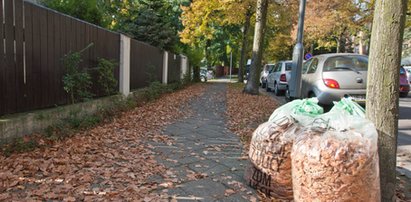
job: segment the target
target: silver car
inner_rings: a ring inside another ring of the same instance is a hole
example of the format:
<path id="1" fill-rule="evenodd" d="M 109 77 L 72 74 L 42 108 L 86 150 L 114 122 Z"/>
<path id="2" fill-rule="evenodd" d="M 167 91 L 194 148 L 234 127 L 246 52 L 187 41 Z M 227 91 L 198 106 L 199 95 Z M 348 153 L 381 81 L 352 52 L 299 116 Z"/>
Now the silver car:
<path id="1" fill-rule="evenodd" d="M 263 66 L 263 69 L 261 73 L 260 74 L 260 84 L 262 88 L 266 88 L 267 81 L 267 77 L 269 73 L 269 71 L 273 68 L 274 64 L 267 64 Z"/>
<path id="2" fill-rule="evenodd" d="M 271 69 L 269 74 L 267 77 L 267 86 L 266 90 L 269 91 L 273 90 L 276 95 L 280 95 L 284 93 L 286 91 L 288 84 L 289 79 L 290 81 L 291 75 L 292 61 L 280 61 Z"/>
<path id="3" fill-rule="evenodd" d="M 304 64 L 303 68 L 302 83 L 302 97 L 308 98 L 311 97 L 317 97 L 321 105 L 329 105 L 333 104 L 333 101 L 338 101 L 343 97 L 350 97 L 360 103 L 365 103 L 367 77 L 368 61 L 368 57 L 364 55 L 350 54 L 342 53 L 344 54 L 327 54 L 315 56 Z"/>

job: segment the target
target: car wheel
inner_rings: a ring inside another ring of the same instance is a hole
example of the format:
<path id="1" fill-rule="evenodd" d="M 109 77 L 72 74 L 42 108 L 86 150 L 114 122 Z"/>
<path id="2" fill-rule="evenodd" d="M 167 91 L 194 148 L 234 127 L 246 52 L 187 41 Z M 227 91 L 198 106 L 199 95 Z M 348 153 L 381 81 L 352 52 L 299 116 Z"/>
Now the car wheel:
<path id="1" fill-rule="evenodd" d="M 312 98 L 317 97 L 314 92 L 310 92 L 308 96 L 308 98 Z"/>
<path id="2" fill-rule="evenodd" d="M 278 87 L 277 83 L 274 83 L 274 92 L 276 96 L 282 95 L 281 94 L 281 92 Z"/>
<path id="3" fill-rule="evenodd" d="M 289 102 L 293 100 L 291 96 L 289 90 L 287 85 L 287 87 L 285 93 L 285 98 L 286 102 Z"/>
<path id="4" fill-rule="evenodd" d="M 262 82 L 262 86 L 261 84 L 262 88 L 266 88 L 267 86 L 267 81 L 264 82 L 264 79 Z"/>

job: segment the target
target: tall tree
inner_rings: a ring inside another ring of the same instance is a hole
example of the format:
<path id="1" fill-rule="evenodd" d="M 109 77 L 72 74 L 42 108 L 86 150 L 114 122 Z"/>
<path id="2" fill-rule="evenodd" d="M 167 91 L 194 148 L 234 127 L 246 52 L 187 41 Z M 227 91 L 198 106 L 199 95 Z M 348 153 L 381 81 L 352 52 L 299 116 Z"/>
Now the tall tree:
<path id="1" fill-rule="evenodd" d="M 239 65 L 238 78 L 238 82 L 241 82 L 241 84 L 244 80 L 244 72 L 245 72 L 244 68 L 246 65 L 246 59 L 247 61 L 246 55 L 246 51 L 248 47 L 248 36 L 251 24 L 251 18 L 253 14 L 253 7 L 250 5 L 249 5 L 246 12 L 245 17 L 244 26 L 243 24 L 242 40 L 242 44 L 240 58 Z"/>
<path id="2" fill-rule="evenodd" d="M 399 94 L 399 72 L 405 17 L 407 4 L 407 0 L 376 0 L 371 40 L 371 45 L 369 63 L 367 89 L 367 110 L 366 112 L 367 118 L 374 122 L 378 132 L 379 159 L 382 197 L 382 201 L 395 201 L 396 169 L 397 136 L 398 130 Z"/>
<path id="3" fill-rule="evenodd" d="M 244 89 L 245 93 L 257 95 L 259 92 L 259 75 L 261 70 L 262 60 L 262 55 L 264 46 L 264 35 L 267 18 L 268 0 L 257 0 L 256 22 L 255 27 L 252 61 L 250 68 L 250 74 L 246 85 Z"/>
<path id="4" fill-rule="evenodd" d="M 102 11 L 98 7 L 98 0 L 86 0 L 88 1 L 80 0 L 66 0 L 62 1 L 50 0 L 41 0 L 40 3 L 47 7 L 77 18 L 103 27 L 107 27 L 109 20 L 104 16 Z"/>

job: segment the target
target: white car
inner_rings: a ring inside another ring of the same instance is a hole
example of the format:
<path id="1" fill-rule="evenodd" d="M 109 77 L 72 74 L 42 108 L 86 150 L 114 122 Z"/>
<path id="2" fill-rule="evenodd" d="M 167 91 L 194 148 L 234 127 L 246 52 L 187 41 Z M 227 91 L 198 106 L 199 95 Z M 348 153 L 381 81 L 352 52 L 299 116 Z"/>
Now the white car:
<path id="1" fill-rule="evenodd" d="M 260 84 L 262 88 L 265 88 L 267 83 L 267 77 L 269 73 L 269 72 L 274 66 L 274 64 L 267 64 L 263 66 L 263 69 L 261 73 L 260 74 Z"/>
<path id="2" fill-rule="evenodd" d="M 406 71 L 407 75 L 407 77 L 411 84 L 411 66 L 403 66 Z"/>
<path id="3" fill-rule="evenodd" d="M 271 91 L 272 89 L 276 95 L 280 95 L 284 93 L 286 90 L 288 85 L 288 81 L 289 81 L 291 77 L 292 61 L 280 61 L 271 69 L 269 74 L 267 77 L 267 89 L 266 87 L 267 92 Z"/>

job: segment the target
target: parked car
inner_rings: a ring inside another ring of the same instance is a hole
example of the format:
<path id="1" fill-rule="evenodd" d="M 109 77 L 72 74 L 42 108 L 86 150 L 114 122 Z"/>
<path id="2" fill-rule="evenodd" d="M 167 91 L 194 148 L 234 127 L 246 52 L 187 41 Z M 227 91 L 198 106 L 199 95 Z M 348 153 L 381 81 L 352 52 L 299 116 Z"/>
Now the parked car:
<path id="1" fill-rule="evenodd" d="M 303 66 L 302 85 L 301 94 L 303 98 L 317 97 L 319 101 L 319 104 L 326 105 L 332 105 L 334 101 L 338 101 L 343 97 L 350 97 L 361 104 L 365 104 L 366 94 L 367 73 L 368 67 L 368 57 L 363 55 L 355 54 L 343 53 L 341 54 L 325 54 L 316 56 L 305 62 Z"/>
<path id="2" fill-rule="evenodd" d="M 273 90 L 276 95 L 278 95 L 283 94 L 286 90 L 288 85 L 288 81 L 289 81 L 291 77 L 292 61 L 280 61 L 272 67 L 268 76 L 267 77 L 267 86 L 266 90 L 269 91 Z"/>
<path id="3" fill-rule="evenodd" d="M 407 75 L 408 81 L 411 82 L 411 66 L 403 66 L 406 71 Z"/>
<path id="4" fill-rule="evenodd" d="M 265 88 L 267 83 L 267 76 L 268 76 L 270 71 L 274 66 L 274 64 L 265 64 L 262 69 L 261 73 L 260 74 L 260 84 L 262 88 Z"/>
<path id="5" fill-rule="evenodd" d="M 408 74 L 405 68 L 404 67 L 400 67 L 400 97 L 407 97 L 410 90 L 410 86 L 408 76 Z"/>
<path id="6" fill-rule="evenodd" d="M 208 75 L 208 71 L 205 69 L 200 69 L 200 78 L 201 82 L 207 82 L 208 78 L 207 73 Z"/>

